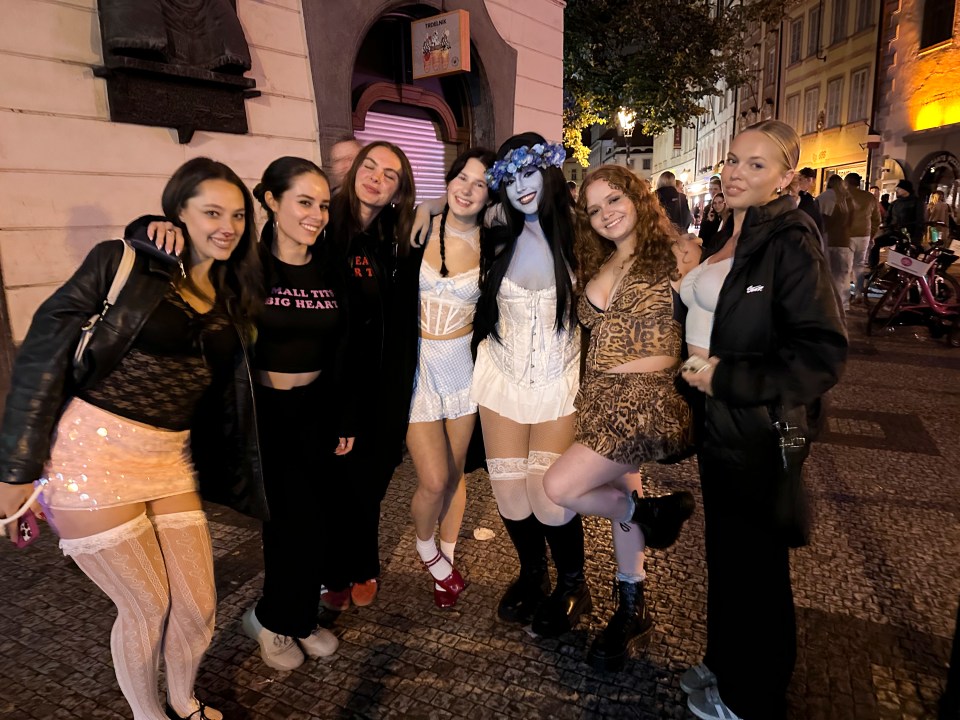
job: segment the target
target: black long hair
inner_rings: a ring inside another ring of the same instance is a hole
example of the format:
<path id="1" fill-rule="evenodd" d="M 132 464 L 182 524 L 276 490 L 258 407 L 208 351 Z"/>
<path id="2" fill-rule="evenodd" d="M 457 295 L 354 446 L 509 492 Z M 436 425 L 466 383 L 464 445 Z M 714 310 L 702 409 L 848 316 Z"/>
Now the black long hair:
<path id="1" fill-rule="evenodd" d="M 496 160 L 496 155 L 490 150 L 480 147 L 469 149 L 455 159 L 445 176 L 445 183 L 449 184 L 462 172 L 469 160 L 476 159 L 482 164 L 485 170 L 489 169 Z M 448 271 L 445 262 L 445 229 L 450 205 L 445 204 L 441 217 L 439 231 L 439 246 L 441 262 L 440 273 L 442 277 L 448 277 Z M 482 212 L 478 219 L 482 236 L 484 232 Z M 485 203 L 484 210 L 487 208 Z"/>
<path id="2" fill-rule="evenodd" d="M 577 321 L 570 273 L 576 271 L 577 263 L 573 250 L 574 236 L 572 199 L 564 176 L 560 168 L 551 166 L 542 170 L 543 189 L 538 209 L 538 220 L 550 247 L 553 259 L 557 294 L 556 314 L 554 325 L 556 331 L 575 328 Z M 517 240 L 524 227 L 524 214 L 512 206 L 506 193 L 506 184 L 502 182 L 499 189 L 498 220 L 488 229 L 481 247 L 481 296 L 477 306 L 474 333 L 474 344 L 478 343 L 488 334 L 499 340 L 496 327 L 499 319 L 498 292 L 513 255 Z M 517 148 L 547 143 L 538 133 L 527 132 L 510 137 L 498 150 L 497 157 L 501 160 Z"/>
<path id="3" fill-rule="evenodd" d="M 266 201 L 266 193 L 270 192 L 277 201 L 291 186 L 296 178 L 307 173 L 318 175 L 329 185 L 329 181 L 323 170 L 310 160 L 292 156 L 283 156 L 271 162 L 264 172 L 260 182 L 253 190 L 253 194 L 267 214 L 267 221 L 262 228 L 260 238 L 260 257 L 265 269 L 269 271 L 273 266 L 273 251 L 276 240 L 275 233 L 275 214 Z M 322 257 L 327 257 L 330 243 L 325 243 L 326 227 L 311 252 L 312 260 L 317 261 Z"/>
<path id="4" fill-rule="evenodd" d="M 226 261 L 215 260 L 208 275 L 217 297 L 235 298 L 237 303 L 225 302 L 230 319 L 240 327 L 250 329 L 262 308 L 263 298 L 262 268 L 258 255 L 254 229 L 254 206 L 250 191 L 236 173 L 226 165 L 205 157 L 197 157 L 181 165 L 170 178 L 163 191 L 161 204 L 166 218 L 182 229 L 188 250 L 192 241 L 185 225 L 179 218 L 180 213 L 190 199 L 197 195 L 200 185 L 207 180 L 223 180 L 237 187 L 242 194 L 245 214 L 244 230 L 236 247 Z M 190 251 L 181 254 L 186 277 L 179 281 L 200 297 L 207 297 L 192 281 L 189 270 L 192 263 Z"/>

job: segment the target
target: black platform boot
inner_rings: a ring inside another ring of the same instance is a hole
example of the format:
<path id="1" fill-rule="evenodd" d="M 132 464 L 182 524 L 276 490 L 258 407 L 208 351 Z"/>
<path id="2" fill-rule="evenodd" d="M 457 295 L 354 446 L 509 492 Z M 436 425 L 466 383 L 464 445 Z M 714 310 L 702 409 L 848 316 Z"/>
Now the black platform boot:
<path id="1" fill-rule="evenodd" d="M 572 629 L 582 614 L 592 612 L 592 601 L 584 576 L 584 537 L 581 517 L 577 515 L 564 526 L 552 526 L 542 525 L 557 571 L 557 584 L 553 591 L 534 616 L 532 626 L 534 632 L 543 637 L 555 637 Z"/>
<path id="2" fill-rule="evenodd" d="M 658 497 L 639 497 L 635 490 L 632 495 L 635 505 L 632 521 L 638 525 L 644 534 L 646 546 L 663 550 L 675 543 L 684 523 L 693 513 L 695 506 L 693 495 L 685 490 Z"/>
<path id="3" fill-rule="evenodd" d="M 530 623 L 536 611 L 547 597 L 550 590 L 550 585 L 547 570 L 546 547 L 542 526 L 533 514 L 519 521 L 501 518 L 517 552 L 520 562 L 520 575 L 508 588 L 500 600 L 498 607 L 498 615 L 501 620 L 519 623 L 525 625 Z"/>
<path id="4" fill-rule="evenodd" d="M 631 649 L 648 639 L 653 626 L 653 618 L 646 608 L 644 598 L 644 586 L 642 582 L 634 583 L 614 580 L 614 596 L 618 601 L 617 608 L 604 630 L 594 640 L 588 652 L 588 663 L 595 669 L 605 671 L 618 671 L 622 669 Z"/>

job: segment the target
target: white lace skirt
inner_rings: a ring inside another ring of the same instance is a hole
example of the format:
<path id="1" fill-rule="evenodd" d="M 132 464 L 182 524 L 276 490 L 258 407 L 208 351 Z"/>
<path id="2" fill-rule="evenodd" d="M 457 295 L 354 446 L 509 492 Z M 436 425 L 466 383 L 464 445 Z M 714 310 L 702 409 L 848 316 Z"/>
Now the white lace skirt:
<path id="1" fill-rule="evenodd" d="M 478 405 L 470 400 L 470 390 L 474 367 L 470 348 L 471 338 L 469 334 L 458 338 L 437 340 L 419 339 L 419 360 L 414 382 L 409 423 L 430 422 L 442 419 L 452 419 L 475 413 Z"/>
<path id="2" fill-rule="evenodd" d="M 39 482 L 45 485 L 40 504 L 52 509 L 94 509 L 149 501 L 198 490 L 190 452 L 190 431 L 167 431 L 120 417 L 74 397 L 68 404 L 57 426 L 49 460 Z"/>

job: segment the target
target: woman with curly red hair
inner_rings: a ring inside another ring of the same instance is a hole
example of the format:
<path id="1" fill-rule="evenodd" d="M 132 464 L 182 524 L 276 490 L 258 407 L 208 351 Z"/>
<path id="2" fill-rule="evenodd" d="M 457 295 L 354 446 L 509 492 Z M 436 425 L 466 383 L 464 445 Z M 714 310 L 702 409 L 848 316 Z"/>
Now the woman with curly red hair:
<path id="1" fill-rule="evenodd" d="M 682 346 L 681 302 L 677 293 L 682 275 L 700 260 L 697 244 L 679 237 L 646 184 L 625 168 L 610 165 L 594 170 L 583 182 L 576 205 L 576 253 L 578 261 L 578 318 L 590 332 L 586 366 L 576 401 L 576 441 L 548 471 L 544 480 L 546 494 L 555 502 L 576 512 L 610 518 L 617 565 L 618 609 L 603 632 L 592 643 L 587 660 L 600 669 L 621 669 L 630 646 L 650 630 L 652 623 L 643 598 L 645 546 L 666 547 L 674 542 L 694 506 L 690 492 L 679 492 L 656 499 L 642 499 L 640 465 L 679 453 L 690 444 L 691 418 L 689 408 L 676 391 L 674 381 Z"/>

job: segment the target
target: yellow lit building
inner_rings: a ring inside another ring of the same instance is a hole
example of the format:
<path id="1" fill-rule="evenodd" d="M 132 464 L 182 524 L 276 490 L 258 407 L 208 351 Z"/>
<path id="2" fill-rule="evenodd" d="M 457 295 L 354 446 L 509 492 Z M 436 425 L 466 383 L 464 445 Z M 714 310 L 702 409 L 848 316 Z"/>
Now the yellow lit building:
<path id="1" fill-rule="evenodd" d="M 873 116 L 878 36 L 879 0 L 808 0 L 792 7 L 782 25 L 782 73 L 778 101 L 778 117 L 796 128 L 801 137 L 801 166 L 818 170 L 817 191 L 823 188 L 830 174 L 855 172 L 869 178 L 868 166 L 873 138 L 870 123 Z"/>
<path id="2" fill-rule="evenodd" d="M 951 204 L 957 208 L 960 167 L 960 88 L 956 80 L 960 67 L 960 30 L 955 0 L 929 0 L 914 2 L 883 0 L 883 41 L 885 50 L 882 54 L 877 129 L 883 138 L 878 151 L 883 161 L 883 168 L 877 168 L 878 177 L 887 190 L 899 172 L 912 181 L 920 197 L 924 199 L 935 189 L 943 190 Z"/>

